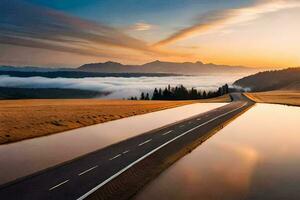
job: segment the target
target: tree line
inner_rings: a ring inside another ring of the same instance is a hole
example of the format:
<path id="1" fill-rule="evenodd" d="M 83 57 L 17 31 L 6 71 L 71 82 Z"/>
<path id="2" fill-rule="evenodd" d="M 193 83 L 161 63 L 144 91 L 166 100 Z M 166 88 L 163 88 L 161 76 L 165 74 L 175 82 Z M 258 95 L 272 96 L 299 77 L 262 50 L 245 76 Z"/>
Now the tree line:
<path id="1" fill-rule="evenodd" d="M 228 84 L 226 84 L 213 91 L 205 91 L 198 90 L 194 88 L 188 89 L 182 85 L 174 87 L 171 87 L 169 84 L 167 87 L 163 88 L 155 88 L 153 92 L 151 98 L 149 94 L 150 93 L 146 93 L 142 92 L 139 98 L 135 96 L 128 99 L 133 100 L 183 100 L 188 100 L 205 99 L 217 97 L 229 93 L 229 89 Z"/>

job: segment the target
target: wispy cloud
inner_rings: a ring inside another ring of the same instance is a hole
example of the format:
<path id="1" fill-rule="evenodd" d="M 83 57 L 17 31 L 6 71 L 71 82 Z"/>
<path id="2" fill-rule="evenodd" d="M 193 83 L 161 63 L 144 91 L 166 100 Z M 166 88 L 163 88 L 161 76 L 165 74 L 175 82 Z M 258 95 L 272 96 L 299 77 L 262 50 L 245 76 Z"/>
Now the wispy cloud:
<path id="1" fill-rule="evenodd" d="M 154 47 L 141 39 L 135 38 L 127 34 L 124 30 L 115 28 L 102 23 L 98 23 L 67 14 L 56 10 L 31 4 L 22 0 L 0 0 L 0 44 L 42 49 L 70 53 L 97 58 L 107 58 L 105 59 L 139 56 L 144 58 L 167 58 L 176 57 L 180 58 L 189 56 L 188 54 L 171 50 L 165 50 Z M 149 30 L 155 26 L 144 22 L 140 22 L 134 25 L 135 30 L 142 31 Z"/>
<path id="2" fill-rule="evenodd" d="M 153 49 L 148 46 L 146 42 L 134 38 L 123 33 L 119 30 L 109 26 L 72 16 L 66 14 L 58 11 L 43 7 L 38 7 L 20 0 L 2 0 L 0 3 L 0 43 L 4 44 L 8 44 L 53 50 L 95 56 L 101 56 L 104 52 L 99 47 L 109 47 L 126 48 L 145 52 L 154 53 Z"/>
<path id="3" fill-rule="evenodd" d="M 139 23 L 135 23 L 132 27 L 134 30 L 139 31 L 145 31 L 153 29 L 154 25 L 148 23 L 142 22 L 137 22 Z"/>
<path id="4" fill-rule="evenodd" d="M 230 26 L 246 22 L 257 19 L 265 14 L 274 12 L 290 8 L 300 7 L 300 2 L 295 0 L 261 0 L 251 6 L 234 9 L 229 9 L 213 11 L 207 13 L 198 17 L 195 24 L 189 27 L 183 29 L 176 32 L 170 36 L 156 43 L 154 46 L 158 47 L 174 43 L 178 41 L 192 36 L 201 34 L 206 33 L 213 30 L 220 29 Z"/>

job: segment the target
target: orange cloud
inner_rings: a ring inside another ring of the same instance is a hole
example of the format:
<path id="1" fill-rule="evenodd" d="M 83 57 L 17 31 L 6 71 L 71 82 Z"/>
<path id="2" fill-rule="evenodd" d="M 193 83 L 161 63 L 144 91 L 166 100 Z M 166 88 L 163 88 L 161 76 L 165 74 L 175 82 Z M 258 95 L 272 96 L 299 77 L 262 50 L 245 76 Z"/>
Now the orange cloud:
<path id="1" fill-rule="evenodd" d="M 300 2 L 292 0 L 264 0 L 260 1 L 252 6 L 232 9 L 213 11 L 199 17 L 199 18 L 195 24 L 189 27 L 185 28 L 158 42 L 154 46 L 158 47 L 168 45 L 192 36 L 201 34 L 206 33 L 210 31 L 227 27 L 233 25 L 238 24 L 256 19 L 260 17 L 265 14 L 278 11 L 285 9 L 291 8 L 300 7 Z"/>

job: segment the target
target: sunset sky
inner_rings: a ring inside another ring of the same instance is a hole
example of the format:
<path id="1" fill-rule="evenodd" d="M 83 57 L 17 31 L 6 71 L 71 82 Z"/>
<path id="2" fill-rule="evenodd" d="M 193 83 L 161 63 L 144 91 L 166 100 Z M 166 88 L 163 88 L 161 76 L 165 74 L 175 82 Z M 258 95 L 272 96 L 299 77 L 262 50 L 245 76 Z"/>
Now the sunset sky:
<path id="1" fill-rule="evenodd" d="M 0 65 L 22 65 L 61 67 L 73 67 L 92 62 L 102 62 L 110 60 L 127 64 L 140 64 L 156 60 L 179 62 L 192 61 L 190 62 L 201 61 L 207 63 L 250 66 L 255 67 L 291 67 L 300 66 L 300 0 L 294 0 L 156 0 L 27 0 L 0 0 Z"/>

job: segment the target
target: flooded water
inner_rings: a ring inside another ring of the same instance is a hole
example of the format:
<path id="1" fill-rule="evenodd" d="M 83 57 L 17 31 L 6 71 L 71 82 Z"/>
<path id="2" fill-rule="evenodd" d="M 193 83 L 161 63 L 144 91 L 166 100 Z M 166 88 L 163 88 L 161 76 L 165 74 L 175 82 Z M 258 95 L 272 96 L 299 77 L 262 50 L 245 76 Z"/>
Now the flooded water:
<path id="1" fill-rule="evenodd" d="M 257 199 L 263 200 L 270 199 L 286 199 L 293 200 L 300 199 L 300 107 L 291 107 L 278 105 L 264 104 L 258 104 L 235 120 L 204 143 L 192 152 L 181 159 L 164 172 L 156 179 L 146 186 L 134 199 L 137 200 L 148 200 L 152 199 L 169 200 L 169 199 L 176 200 L 180 199 L 189 200 L 199 199 L 204 200 L 218 200 Z"/>
<path id="2" fill-rule="evenodd" d="M 0 145 L 0 158 L 1 162 L 0 167 L 0 184 L 2 184 L 15 179 L 49 167 L 85 154 L 94 151 L 123 140 L 140 134 L 193 116 L 227 104 L 225 103 L 198 103 L 179 107 L 150 113 L 126 118 L 105 123 L 86 127 L 38 138 L 26 140 L 10 144 Z"/>

